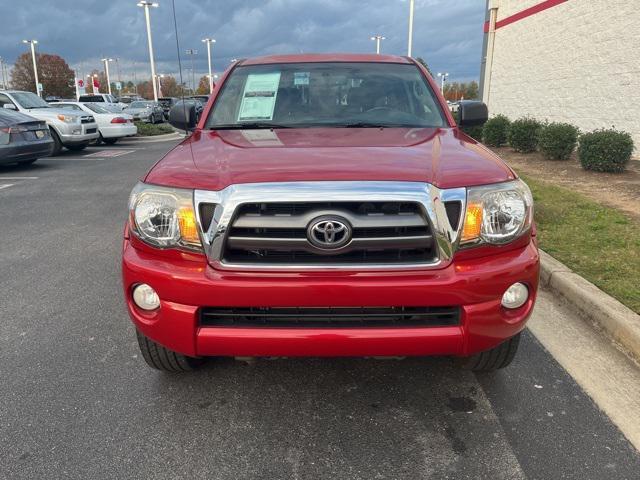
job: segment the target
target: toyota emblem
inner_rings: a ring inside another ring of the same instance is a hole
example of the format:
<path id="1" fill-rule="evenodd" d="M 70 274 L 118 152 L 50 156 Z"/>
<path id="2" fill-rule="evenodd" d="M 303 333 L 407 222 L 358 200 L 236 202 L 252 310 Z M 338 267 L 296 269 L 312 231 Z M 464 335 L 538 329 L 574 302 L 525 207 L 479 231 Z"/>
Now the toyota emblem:
<path id="1" fill-rule="evenodd" d="M 324 216 L 315 219 L 308 225 L 307 233 L 308 241 L 317 248 L 328 250 L 338 249 L 344 246 L 350 242 L 352 237 L 352 228 L 346 219 L 336 216 Z"/>

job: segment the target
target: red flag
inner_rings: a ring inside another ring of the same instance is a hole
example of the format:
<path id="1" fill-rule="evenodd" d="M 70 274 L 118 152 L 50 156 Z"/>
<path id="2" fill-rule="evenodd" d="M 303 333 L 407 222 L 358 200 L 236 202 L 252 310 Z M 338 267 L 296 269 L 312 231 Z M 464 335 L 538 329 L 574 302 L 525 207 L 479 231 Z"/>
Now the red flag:
<path id="1" fill-rule="evenodd" d="M 93 80 L 93 87 L 99 89 L 100 85 L 100 83 L 97 77 L 94 77 Z"/>

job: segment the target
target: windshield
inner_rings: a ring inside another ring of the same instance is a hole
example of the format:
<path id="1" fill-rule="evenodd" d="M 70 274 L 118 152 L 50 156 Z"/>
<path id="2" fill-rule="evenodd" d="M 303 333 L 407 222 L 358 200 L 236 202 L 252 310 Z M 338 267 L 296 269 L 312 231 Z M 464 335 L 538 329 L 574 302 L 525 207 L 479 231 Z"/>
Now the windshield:
<path id="1" fill-rule="evenodd" d="M 15 92 L 11 94 L 15 100 L 21 107 L 25 109 L 40 108 L 51 108 L 49 104 L 35 94 L 30 92 Z"/>
<path id="2" fill-rule="evenodd" d="M 447 123 L 432 90 L 416 65 L 384 63 L 343 63 L 309 63 L 242 66 L 235 69 L 226 81 L 206 124 L 206 128 L 254 128 L 328 126 L 343 127 L 444 127 Z"/>
<path id="3" fill-rule="evenodd" d="M 130 108 L 149 108 L 151 107 L 150 103 L 146 102 L 135 101 L 130 104 Z"/>
<path id="4" fill-rule="evenodd" d="M 111 113 L 110 111 L 103 107 L 99 105 L 92 103 L 85 103 L 84 106 L 89 109 L 95 113 L 103 114 L 106 113 Z"/>

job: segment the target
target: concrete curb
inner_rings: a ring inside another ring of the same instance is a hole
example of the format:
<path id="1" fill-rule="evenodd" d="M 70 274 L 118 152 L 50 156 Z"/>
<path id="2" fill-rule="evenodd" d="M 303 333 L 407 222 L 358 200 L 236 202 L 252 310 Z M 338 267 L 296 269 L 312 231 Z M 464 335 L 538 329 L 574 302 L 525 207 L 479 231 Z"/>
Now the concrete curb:
<path id="1" fill-rule="evenodd" d="M 636 359 L 640 360 L 640 316 L 577 274 L 560 262 L 541 250 L 541 266 L 540 279 L 541 285 L 552 292 L 561 296 L 571 304 L 578 312 L 580 316 L 594 323 L 601 328 L 625 349 L 631 353 Z"/>
<path id="2" fill-rule="evenodd" d="M 149 136 L 141 136 L 139 137 L 135 136 L 126 138 L 127 141 L 136 141 L 140 142 L 151 141 L 157 141 L 166 140 L 181 139 L 186 138 L 184 134 L 177 132 L 170 133 L 161 135 Z"/>

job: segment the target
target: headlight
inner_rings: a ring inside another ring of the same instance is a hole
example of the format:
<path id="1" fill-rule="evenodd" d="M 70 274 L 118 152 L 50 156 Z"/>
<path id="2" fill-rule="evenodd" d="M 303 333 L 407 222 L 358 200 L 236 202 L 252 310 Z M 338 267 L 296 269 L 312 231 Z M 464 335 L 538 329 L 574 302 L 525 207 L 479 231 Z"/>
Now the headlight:
<path id="1" fill-rule="evenodd" d="M 138 183 L 131 194 L 129 205 L 131 229 L 141 240 L 153 246 L 164 248 L 182 248 L 201 251 L 202 247 L 198 231 L 196 218 L 193 206 L 193 191 L 189 190 L 155 186 Z"/>
<path id="2" fill-rule="evenodd" d="M 531 193 L 527 185 L 519 179 L 514 181 L 491 185 L 469 188 L 467 194 L 467 205 L 461 238 L 462 245 L 482 243 L 495 244 L 503 244 L 511 241 L 527 231 L 531 227 L 533 212 L 533 202 Z"/>
<path id="3" fill-rule="evenodd" d="M 60 120 L 66 123 L 80 123 L 80 117 L 79 117 L 75 115 L 70 115 L 58 114 L 57 117 Z"/>

